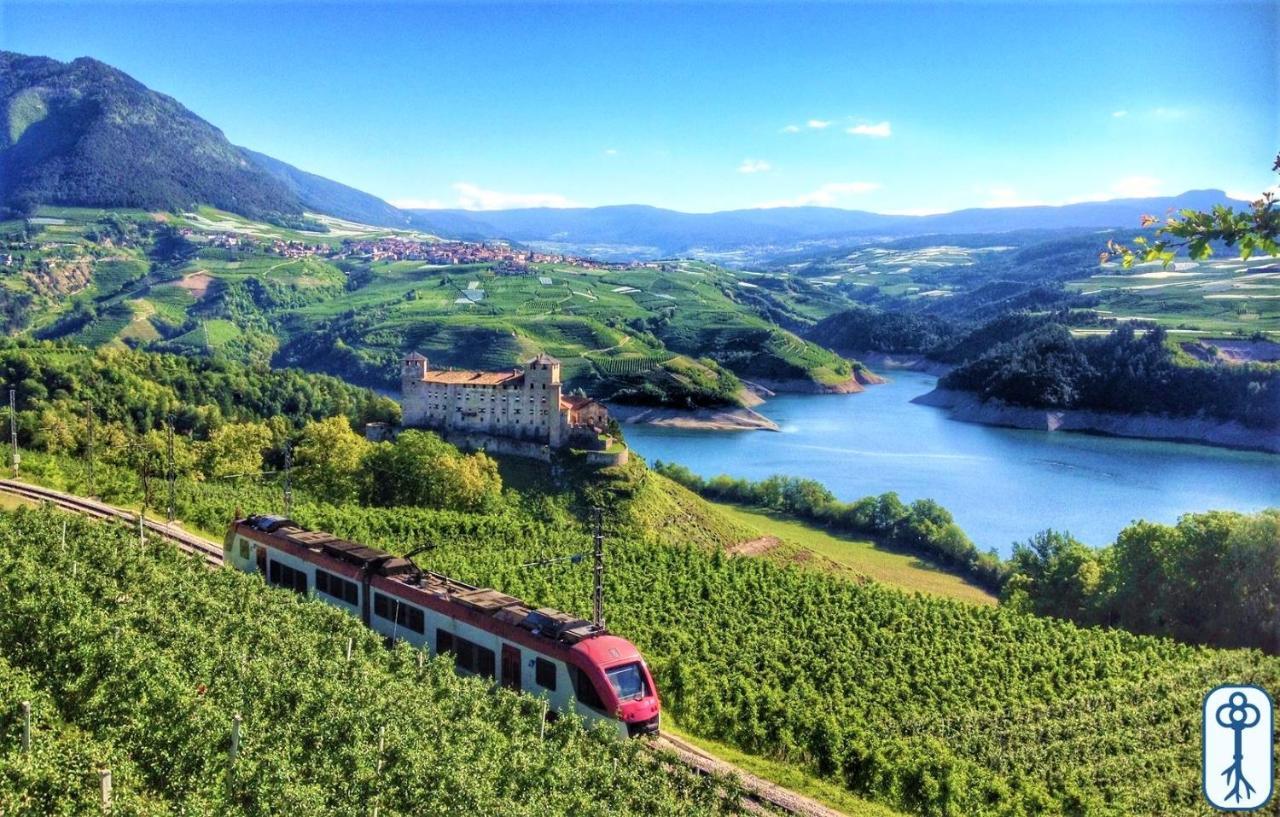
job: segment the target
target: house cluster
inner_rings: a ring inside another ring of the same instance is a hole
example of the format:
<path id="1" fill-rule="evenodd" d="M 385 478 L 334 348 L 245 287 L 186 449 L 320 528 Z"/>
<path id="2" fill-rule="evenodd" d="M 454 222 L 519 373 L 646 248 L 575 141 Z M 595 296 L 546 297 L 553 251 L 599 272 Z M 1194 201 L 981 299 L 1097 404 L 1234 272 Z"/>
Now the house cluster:
<path id="1" fill-rule="evenodd" d="M 311 256 L 329 256 L 333 254 L 332 248 L 325 244 L 310 244 L 298 241 L 286 241 L 274 238 L 266 248 L 267 253 L 288 258 L 301 258 Z"/>
<path id="2" fill-rule="evenodd" d="M 234 232 L 201 232 L 188 227 L 182 227 L 178 231 L 181 236 L 194 243 L 202 244 L 207 246 L 228 249 L 253 249 L 257 243 L 252 237 Z"/>
<path id="3" fill-rule="evenodd" d="M 392 236 L 374 239 L 344 240 L 342 247 L 331 254 L 338 256 L 373 261 L 420 261 L 435 265 L 494 264 L 497 274 L 514 275 L 529 274 L 531 264 L 555 264 L 594 269 L 621 268 L 622 265 L 608 264 L 574 256 L 516 249 L 504 243 L 478 243 L 451 241 L 421 241 Z"/>

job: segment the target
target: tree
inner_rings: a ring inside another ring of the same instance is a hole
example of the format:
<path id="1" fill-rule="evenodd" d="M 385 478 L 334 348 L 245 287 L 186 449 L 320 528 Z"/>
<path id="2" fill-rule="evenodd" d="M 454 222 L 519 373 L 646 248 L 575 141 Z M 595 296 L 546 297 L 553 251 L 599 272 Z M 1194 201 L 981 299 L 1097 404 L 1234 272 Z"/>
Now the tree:
<path id="1" fill-rule="evenodd" d="M 271 431 L 264 422 L 226 424 L 211 433 L 205 449 L 205 471 L 209 477 L 214 478 L 237 475 L 256 475 L 261 471 L 263 464 L 263 454 L 269 448 L 272 438 Z"/>
<path id="2" fill-rule="evenodd" d="M 465 455 L 433 433 L 409 430 L 401 433 L 393 443 L 380 443 L 370 447 L 362 462 L 360 492 L 362 500 L 377 505 L 410 505 L 476 511 L 489 506 L 500 497 L 502 485 L 496 462 L 482 453 Z"/>
<path id="3" fill-rule="evenodd" d="M 1004 590 L 1005 598 L 1038 614 L 1059 616 L 1085 622 L 1091 619 L 1096 603 L 1095 595 L 1102 579 L 1102 570 L 1095 551 L 1067 534 L 1045 529 L 1031 538 L 1027 543 L 1015 545 L 1010 564 L 1013 573 Z"/>
<path id="4" fill-rule="evenodd" d="M 353 499 L 358 491 L 362 460 L 367 455 L 370 445 L 365 439 L 354 433 L 346 417 L 332 417 L 321 421 L 308 423 L 303 429 L 294 451 L 294 461 L 299 470 L 297 481 L 301 486 L 334 503 L 341 503 Z"/>

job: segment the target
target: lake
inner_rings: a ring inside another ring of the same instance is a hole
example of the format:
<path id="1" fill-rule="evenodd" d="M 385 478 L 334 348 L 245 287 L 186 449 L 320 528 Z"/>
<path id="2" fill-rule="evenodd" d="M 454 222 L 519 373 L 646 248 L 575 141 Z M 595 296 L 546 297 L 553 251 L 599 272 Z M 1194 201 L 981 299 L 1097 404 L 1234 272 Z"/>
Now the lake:
<path id="1" fill-rule="evenodd" d="M 1121 529 L 1137 518 L 1172 524 L 1181 514 L 1212 509 L 1252 511 L 1280 504 L 1280 456 L 1177 443 L 988 427 L 949 419 L 944 410 L 913 404 L 909 400 L 932 389 L 937 378 L 917 372 L 893 371 L 889 382 L 852 395 L 788 395 L 775 397 L 757 409 L 780 425 L 782 432 L 689 431 L 638 425 L 624 427 L 628 443 L 647 459 L 681 463 L 706 478 L 722 473 L 756 480 L 778 474 L 818 479 L 843 501 L 895 490 L 905 501 L 931 497 L 946 507 L 981 549 L 994 548 L 1007 557 L 1012 545 L 1047 527 L 1063 530 L 1092 545 L 1108 545 Z"/>

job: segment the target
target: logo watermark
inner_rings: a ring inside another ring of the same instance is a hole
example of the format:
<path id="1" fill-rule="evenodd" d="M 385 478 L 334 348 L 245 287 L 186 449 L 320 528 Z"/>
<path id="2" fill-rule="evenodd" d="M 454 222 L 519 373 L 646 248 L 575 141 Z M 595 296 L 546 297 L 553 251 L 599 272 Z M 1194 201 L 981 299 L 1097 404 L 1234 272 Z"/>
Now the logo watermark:
<path id="1" fill-rule="evenodd" d="M 1228 811 L 1253 810 L 1263 805 L 1271 798 L 1274 781 L 1273 738 L 1275 725 L 1273 701 L 1264 689 L 1249 685 L 1224 685 L 1211 690 L 1205 697 L 1202 709 L 1203 731 L 1202 782 L 1205 799 L 1216 809 Z"/>

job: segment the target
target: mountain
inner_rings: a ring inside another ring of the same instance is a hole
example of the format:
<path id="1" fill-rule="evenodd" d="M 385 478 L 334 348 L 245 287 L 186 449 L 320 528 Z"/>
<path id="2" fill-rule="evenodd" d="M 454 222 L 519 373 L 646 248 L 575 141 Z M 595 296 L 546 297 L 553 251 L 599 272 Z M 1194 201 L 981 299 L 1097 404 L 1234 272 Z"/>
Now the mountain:
<path id="1" fill-rule="evenodd" d="M 276 219 L 309 210 L 381 225 L 405 226 L 406 218 L 396 209 L 377 198 L 229 143 L 223 133 L 170 97 L 153 91 L 120 70 L 88 57 L 65 63 L 47 58 L 0 51 L 0 105 L 4 126 L 0 131 L 0 206 L 24 213 L 39 204 L 181 210 L 204 204 L 254 218 Z"/>
<path id="2" fill-rule="evenodd" d="M 241 152 L 251 161 L 285 185 L 306 209 L 369 225 L 404 227 L 408 225 L 409 218 L 407 214 L 375 196 L 320 176 L 304 171 L 277 159 L 242 147 Z"/>
<path id="3" fill-rule="evenodd" d="M 1100 228 L 1136 226 L 1141 215 L 1186 207 L 1200 209 L 1232 201 L 1220 190 L 1190 191 L 1179 196 L 1080 203 L 1065 206 L 970 209 L 929 216 L 905 216 L 818 207 L 751 209 L 692 214 L 639 204 L 585 208 L 531 208 L 499 211 L 399 210 L 379 198 L 230 143 L 221 131 L 170 97 L 151 90 L 119 70 L 88 57 L 67 62 L 0 51 L 0 206 L 24 213 L 39 204 L 100 207 L 128 207 L 182 211 L 203 203 L 252 218 L 294 222 L 304 209 L 377 226 L 414 227 L 460 239 L 501 239 L 550 246 L 607 259 L 701 256 L 729 262 L 752 263 L 799 250 L 864 243 L 870 240 L 932 234 L 983 233 L 1052 228 Z"/>
<path id="4" fill-rule="evenodd" d="M 537 208 L 478 212 L 459 210 L 411 210 L 413 225 L 442 234 L 483 238 L 504 238 L 525 243 L 552 244 L 579 251 L 594 250 L 599 255 L 654 257 L 696 254 L 711 255 L 732 253 L 749 248 L 764 249 L 764 255 L 779 254 L 807 244 L 842 245 L 877 239 L 933 234 L 986 233 L 1036 229 L 1137 227 L 1141 215 L 1183 208 L 1205 209 L 1216 204 L 1238 204 L 1220 190 L 1201 190 L 1170 197 L 1123 199 L 1058 206 L 977 208 L 926 216 L 901 216 L 835 208 L 807 207 L 734 210 L 709 213 L 689 213 L 637 205 L 584 208 Z"/>

